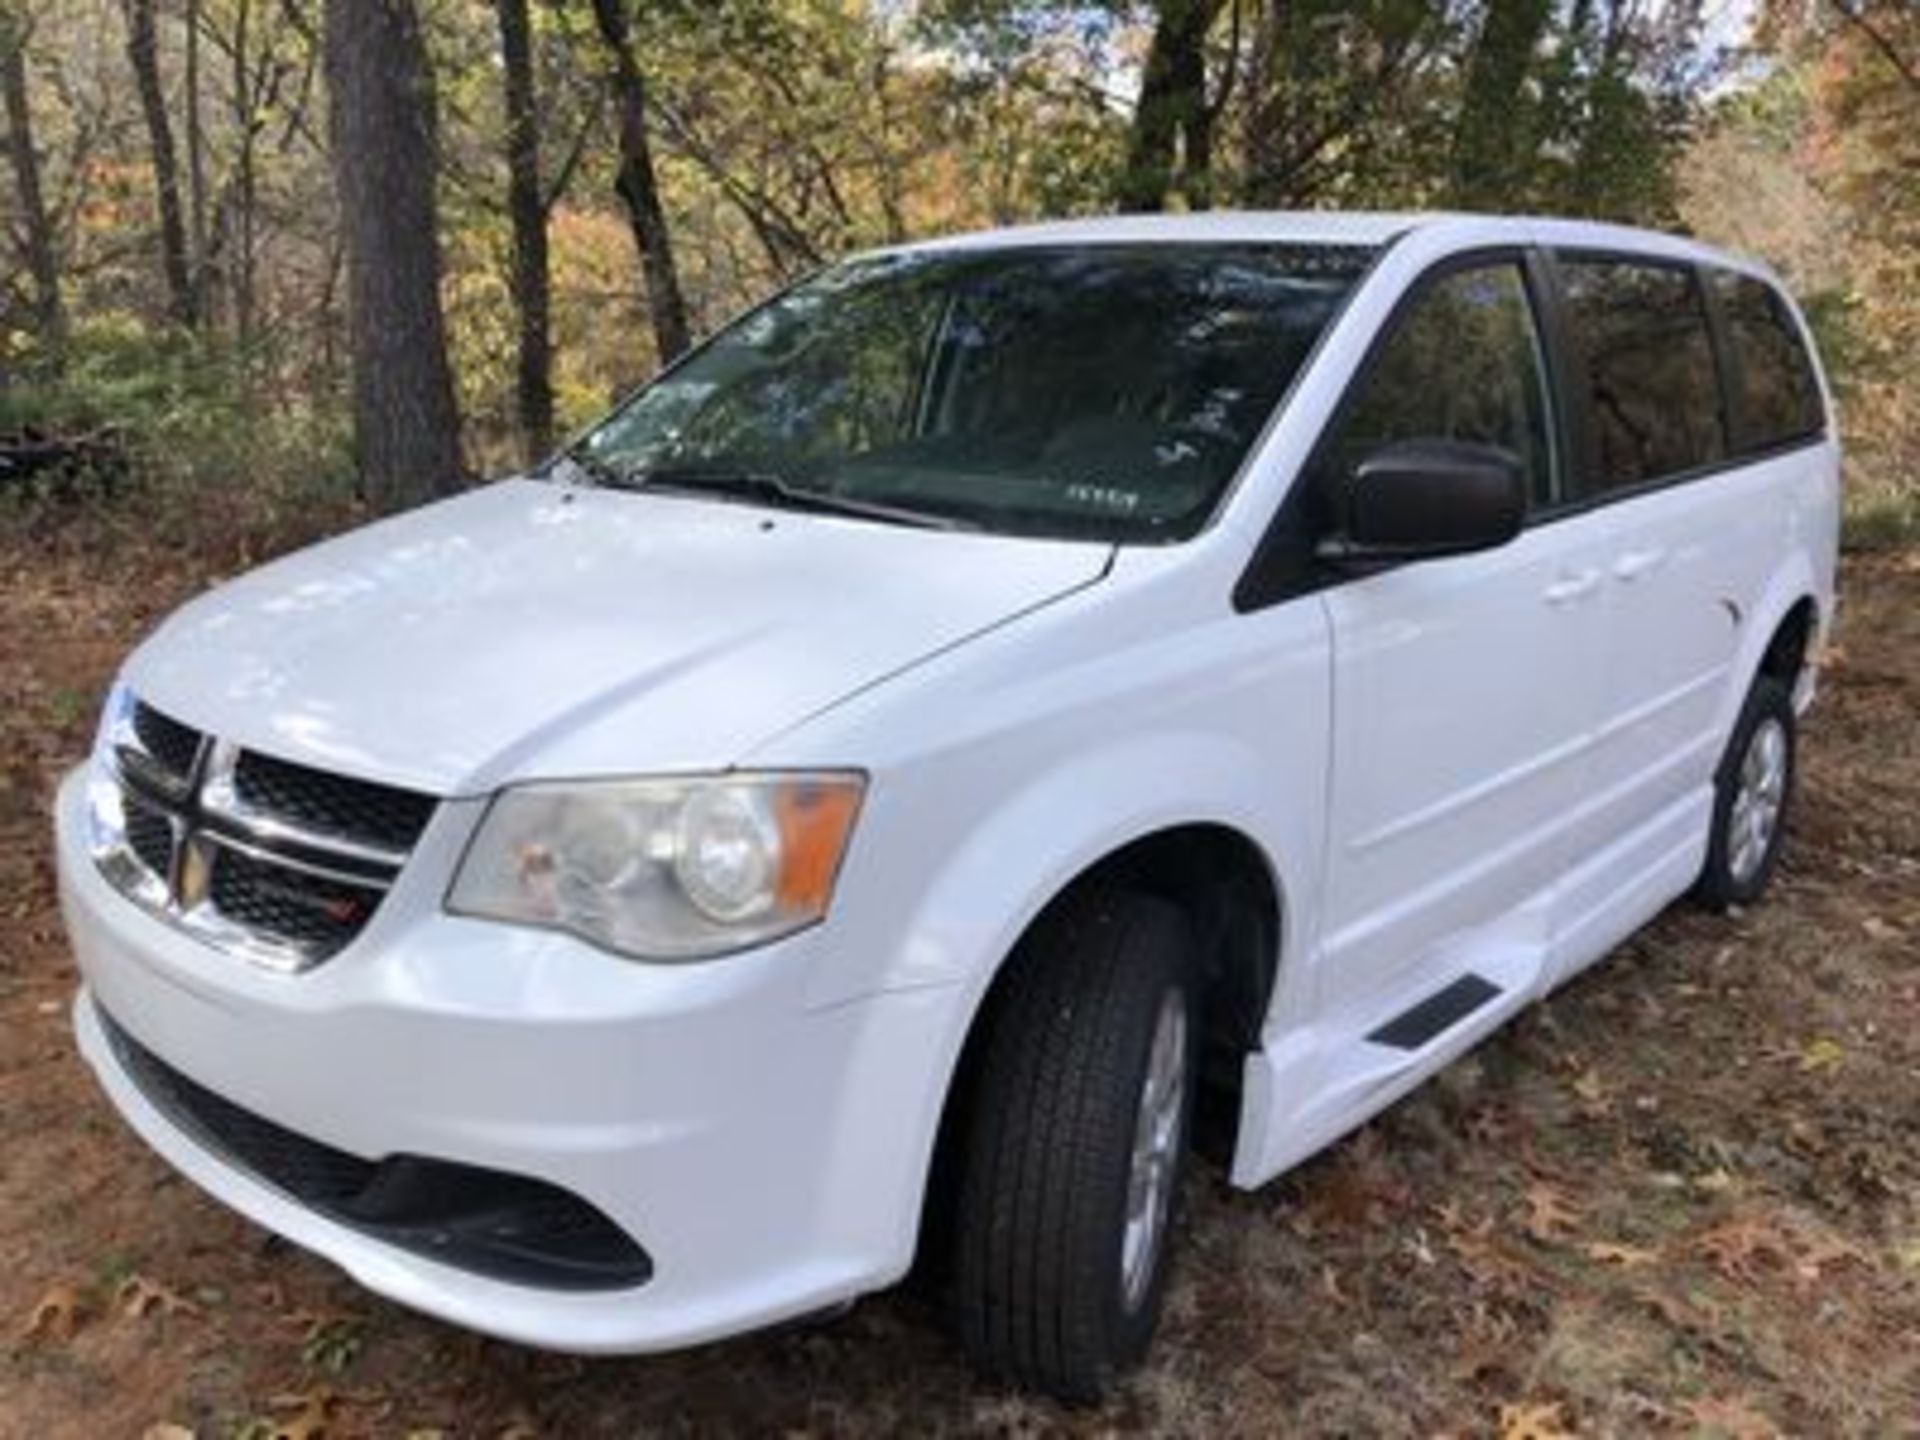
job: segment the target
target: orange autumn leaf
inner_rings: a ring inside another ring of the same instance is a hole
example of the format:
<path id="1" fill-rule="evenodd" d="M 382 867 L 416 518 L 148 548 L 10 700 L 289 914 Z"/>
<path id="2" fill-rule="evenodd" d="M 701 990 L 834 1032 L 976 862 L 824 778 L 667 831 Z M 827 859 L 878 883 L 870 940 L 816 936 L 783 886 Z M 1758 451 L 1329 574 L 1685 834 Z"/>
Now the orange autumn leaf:
<path id="1" fill-rule="evenodd" d="M 1525 1196 L 1527 1211 L 1524 1224 L 1527 1233 L 1538 1242 L 1550 1244 L 1559 1243 L 1578 1231 L 1581 1214 L 1579 1207 L 1564 1190 L 1546 1181 L 1537 1181 L 1528 1187 Z"/>
<path id="2" fill-rule="evenodd" d="M 1562 1404 L 1550 1403 L 1502 1405 L 1499 1410 L 1499 1440 L 1574 1440 L 1577 1434 L 1564 1419 Z"/>
<path id="3" fill-rule="evenodd" d="M 125 1317 L 140 1318 L 153 1314 L 194 1316 L 201 1313 L 200 1307 L 167 1286 L 144 1275 L 136 1273 L 122 1282 L 115 1293 L 115 1302 Z"/>
<path id="4" fill-rule="evenodd" d="M 21 1330 L 21 1338 L 26 1341 L 47 1340 L 63 1343 L 69 1342 L 86 1317 L 86 1307 L 74 1285 L 62 1283 L 51 1287 L 34 1306 Z"/>

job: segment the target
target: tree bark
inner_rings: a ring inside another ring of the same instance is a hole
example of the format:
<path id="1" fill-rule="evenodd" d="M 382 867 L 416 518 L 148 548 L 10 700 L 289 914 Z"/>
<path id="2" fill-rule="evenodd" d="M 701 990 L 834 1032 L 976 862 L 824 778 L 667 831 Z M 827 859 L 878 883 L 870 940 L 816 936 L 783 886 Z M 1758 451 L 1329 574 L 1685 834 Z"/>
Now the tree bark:
<path id="1" fill-rule="evenodd" d="M 669 227 L 660 199 L 648 134 L 646 82 L 633 53 L 625 0 L 592 0 L 596 23 L 612 63 L 611 83 L 618 119 L 619 169 L 615 186 L 628 211 L 645 278 L 650 313 L 660 364 L 666 365 L 686 351 L 690 343 L 690 331 L 673 252 Z"/>
<path id="2" fill-rule="evenodd" d="M 248 351 L 254 339 L 257 187 L 256 166 L 258 130 L 254 85 L 251 69 L 251 0 L 238 0 L 234 13 L 229 106 L 238 146 L 231 178 L 234 243 L 231 247 L 234 333 L 241 351 Z"/>
<path id="3" fill-rule="evenodd" d="M 159 70 L 154 0 L 125 0 L 128 58 L 135 77 L 147 132 L 160 221 L 163 270 L 169 298 L 169 314 L 175 322 L 190 328 L 197 324 L 198 309 L 182 208 L 177 160 L 172 130 Z"/>
<path id="4" fill-rule="evenodd" d="M 185 64 L 186 150 L 188 174 L 190 244 L 193 258 L 197 309 L 205 319 L 208 309 L 207 298 L 211 292 L 207 270 L 209 250 L 205 145 L 201 96 L 201 42 L 202 0 L 185 0 Z"/>
<path id="5" fill-rule="evenodd" d="M 1223 0 L 1160 0 L 1117 198 L 1122 211 L 1158 211 L 1164 209 L 1176 179 L 1176 146 L 1184 140 L 1185 197 L 1194 209 L 1210 204 L 1212 117 L 1206 93 L 1205 41 Z"/>
<path id="6" fill-rule="evenodd" d="M 356 461 L 362 495 L 381 508 L 401 506 L 457 489 L 464 477 L 440 289 L 441 261 L 437 234 L 435 100 L 423 39 L 411 0 L 326 0 L 324 45 L 333 167 L 345 245 Z"/>
<path id="7" fill-rule="evenodd" d="M 15 11 L 0 0 L 0 89 L 5 108 L 7 149 L 22 220 L 26 267 L 32 281 L 35 322 L 43 340 L 56 347 L 65 338 L 66 322 L 52 221 L 43 195 L 38 154 L 34 140 L 26 62 L 27 26 Z"/>
<path id="8" fill-rule="evenodd" d="M 541 177 L 540 136 L 527 0 L 496 0 L 502 43 L 507 120 L 508 202 L 513 241 L 511 284 L 518 317 L 517 405 L 523 457 L 529 466 L 543 457 L 551 444 L 554 419 L 551 373 L 550 284 L 546 202 Z"/>

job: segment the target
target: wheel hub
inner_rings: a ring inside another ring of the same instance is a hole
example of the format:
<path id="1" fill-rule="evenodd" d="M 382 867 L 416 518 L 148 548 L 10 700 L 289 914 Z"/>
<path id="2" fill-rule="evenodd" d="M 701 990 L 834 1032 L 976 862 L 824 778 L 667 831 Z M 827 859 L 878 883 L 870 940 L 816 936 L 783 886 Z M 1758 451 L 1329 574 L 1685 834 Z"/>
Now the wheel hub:
<path id="1" fill-rule="evenodd" d="M 1785 730 L 1778 718 L 1767 717 L 1754 729 L 1740 763 L 1736 788 L 1728 819 L 1727 850 L 1729 872 L 1736 883 L 1743 885 L 1752 880 L 1764 864 L 1774 842 L 1784 805 L 1788 768 L 1788 743 Z"/>
<path id="2" fill-rule="evenodd" d="M 1183 1137 L 1181 1132 L 1187 1078 L 1188 1016 L 1183 994 L 1170 988 L 1160 1006 L 1139 1104 L 1129 1172 L 1126 1218 L 1120 1256 L 1123 1301 L 1129 1311 L 1137 1310 L 1150 1290 L 1168 1219 Z"/>

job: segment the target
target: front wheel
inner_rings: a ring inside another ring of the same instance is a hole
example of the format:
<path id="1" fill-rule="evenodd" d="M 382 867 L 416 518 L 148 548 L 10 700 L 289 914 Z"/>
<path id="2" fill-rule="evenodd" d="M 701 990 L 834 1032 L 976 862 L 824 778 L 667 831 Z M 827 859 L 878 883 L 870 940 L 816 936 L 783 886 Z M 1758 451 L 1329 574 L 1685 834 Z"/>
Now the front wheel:
<path id="1" fill-rule="evenodd" d="M 1725 909 L 1754 902 L 1765 889 L 1777 864 L 1794 780 L 1797 754 L 1796 719 L 1788 686 L 1770 675 L 1758 676 L 1738 718 L 1716 778 L 1716 789 L 1708 854 L 1694 891 L 1697 898 L 1712 909 Z"/>
<path id="2" fill-rule="evenodd" d="M 1162 900 L 1126 890 L 1103 890 L 1069 898 L 1024 944 L 992 998 L 961 1144 L 953 1281 L 957 1328 L 974 1363 L 985 1374 L 1075 1402 L 1097 1401 L 1115 1376 L 1141 1359 L 1156 1326 L 1167 1277 L 1170 1232 L 1184 1172 L 1200 1036 L 1191 939 L 1182 913 Z"/>

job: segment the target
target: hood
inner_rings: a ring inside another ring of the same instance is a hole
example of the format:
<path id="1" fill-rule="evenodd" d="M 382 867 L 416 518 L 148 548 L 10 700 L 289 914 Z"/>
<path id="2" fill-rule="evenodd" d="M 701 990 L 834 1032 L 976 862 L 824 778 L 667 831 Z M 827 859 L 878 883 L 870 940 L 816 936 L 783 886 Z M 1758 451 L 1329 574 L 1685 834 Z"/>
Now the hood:
<path id="1" fill-rule="evenodd" d="M 509 779 L 720 768 L 852 692 L 1103 575 L 1110 547 L 908 528 L 687 497 L 571 488 L 514 479 L 427 507 L 304 550 L 211 591 L 174 614 L 129 660 L 125 679 L 144 700 L 188 723 L 274 755 L 445 795 L 482 793 Z"/>

